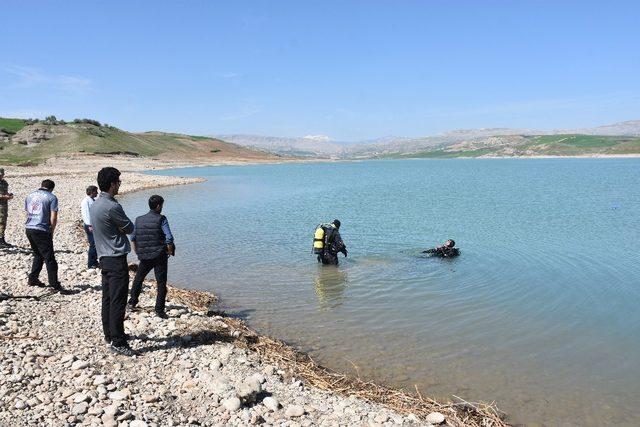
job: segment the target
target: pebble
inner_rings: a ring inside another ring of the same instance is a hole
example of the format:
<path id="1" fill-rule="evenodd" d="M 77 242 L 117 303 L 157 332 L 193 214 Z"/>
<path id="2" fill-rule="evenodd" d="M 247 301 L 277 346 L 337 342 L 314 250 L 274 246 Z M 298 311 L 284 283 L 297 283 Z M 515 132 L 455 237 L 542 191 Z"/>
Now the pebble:
<path id="1" fill-rule="evenodd" d="M 264 406 L 268 408 L 269 410 L 274 412 L 278 410 L 279 406 L 279 402 L 278 401 L 275 397 L 271 396 L 268 396 L 264 398 L 262 402 Z"/>
<path id="2" fill-rule="evenodd" d="M 81 360 L 76 360 L 76 361 L 72 363 L 71 368 L 73 370 L 78 370 L 87 368 L 89 366 L 89 362 Z"/>
<path id="3" fill-rule="evenodd" d="M 45 349 L 40 348 L 38 349 L 37 349 L 36 353 L 38 356 L 47 358 L 52 356 L 54 354 L 49 351 Z"/>
<path id="4" fill-rule="evenodd" d="M 130 411 L 126 411 L 118 417 L 117 416 L 117 421 L 125 421 L 134 418 L 132 412 Z"/>
<path id="5" fill-rule="evenodd" d="M 226 410 L 230 412 L 234 412 L 241 408 L 241 402 L 239 398 L 235 397 L 231 397 L 233 398 L 223 399 L 222 404 Z"/>
<path id="6" fill-rule="evenodd" d="M 60 359 L 60 362 L 64 364 L 65 363 L 75 360 L 75 356 L 73 354 L 69 354 L 64 356 Z"/>
<path id="7" fill-rule="evenodd" d="M 94 378 L 93 385 L 103 385 L 107 383 L 108 381 L 107 377 L 104 375 L 98 375 Z"/>
<path id="8" fill-rule="evenodd" d="M 440 424 L 444 422 L 445 420 L 445 416 L 441 413 L 437 412 L 433 412 L 429 414 L 428 414 L 425 420 L 427 422 L 431 424 Z"/>
<path id="9" fill-rule="evenodd" d="M 88 405 L 86 402 L 82 402 L 73 406 L 72 410 L 72 414 L 77 415 L 82 415 L 86 413 L 88 409 Z"/>
<path id="10" fill-rule="evenodd" d="M 143 401 L 147 403 L 152 403 L 157 401 L 159 399 L 155 396 L 150 394 L 143 394 L 142 397 Z"/>
<path id="11" fill-rule="evenodd" d="M 145 422 L 141 420 L 133 420 L 129 425 L 129 427 L 148 427 L 148 424 Z"/>
<path id="12" fill-rule="evenodd" d="M 87 401 L 89 398 L 89 396 L 87 394 L 83 393 L 76 393 L 73 397 L 73 402 L 77 404 L 83 402 Z"/>
<path id="13" fill-rule="evenodd" d="M 113 415 L 110 415 L 105 413 L 101 418 L 102 424 L 106 427 L 116 427 L 118 424 Z"/>
<path id="14" fill-rule="evenodd" d="M 385 413 L 381 412 L 382 413 L 378 413 L 374 418 L 374 421 L 378 423 L 383 424 L 389 420 L 389 416 Z"/>
<path id="15" fill-rule="evenodd" d="M 295 417 L 299 417 L 303 415 L 304 415 L 305 412 L 303 407 L 299 405 L 289 405 L 286 410 L 285 413 L 286 416 L 291 418 Z"/>
<path id="16" fill-rule="evenodd" d="M 108 393 L 108 395 L 109 399 L 114 400 L 123 400 L 127 398 L 128 396 L 128 394 L 122 391 L 113 391 L 115 392 Z"/>

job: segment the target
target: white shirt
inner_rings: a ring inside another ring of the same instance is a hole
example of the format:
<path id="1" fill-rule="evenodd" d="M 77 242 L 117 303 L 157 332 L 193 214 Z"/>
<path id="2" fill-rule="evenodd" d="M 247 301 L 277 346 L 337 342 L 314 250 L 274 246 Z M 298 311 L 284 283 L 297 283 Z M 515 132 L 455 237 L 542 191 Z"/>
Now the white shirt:
<path id="1" fill-rule="evenodd" d="M 91 207 L 94 203 L 94 199 L 89 196 L 86 196 L 83 200 L 81 204 L 81 209 L 82 219 L 84 224 L 89 226 L 91 225 L 90 212 Z"/>

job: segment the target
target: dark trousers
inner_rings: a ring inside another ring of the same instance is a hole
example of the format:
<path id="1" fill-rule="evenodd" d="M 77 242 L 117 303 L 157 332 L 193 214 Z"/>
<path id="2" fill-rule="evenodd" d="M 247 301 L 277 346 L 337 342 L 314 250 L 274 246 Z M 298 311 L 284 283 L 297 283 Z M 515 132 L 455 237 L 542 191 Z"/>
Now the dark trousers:
<path id="1" fill-rule="evenodd" d="M 102 271 L 102 309 L 101 313 L 104 335 L 108 341 L 112 341 L 113 345 L 120 346 L 125 345 L 127 341 L 124 330 L 124 323 L 129 281 L 129 275 L 126 255 L 115 257 L 102 257 L 100 260 Z"/>
<path id="2" fill-rule="evenodd" d="M 168 255 L 164 253 L 156 258 L 149 260 L 139 260 L 138 270 L 134 279 L 131 291 L 131 295 L 129 303 L 135 306 L 138 302 L 142 287 L 142 282 L 153 268 L 157 284 L 157 294 L 155 306 L 155 312 L 164 312 L 167 289 Z"/>
<path id="3" fill-rule="evenodd" d="M 49 286 L 55 287 L 59 287 L 58 274 L 58 265 L 55 258 L 53 243 L 53 238 L 52 233 L 34 229 L 26 229 L 26 234 L 31 246 L 34 255 L 31 271 L 29 275 L 29 283 L 34 283 L 38 281 L 40 273 L 44 263 L 46 266 Z"/>
<path id="4" fill-rule="evenodd" d="M 4 203 L 0 202 L 0 239 L 4 239 L 7 221 L 8 209 L 6 202 Z"/>
<path id="5" fill-rule="evenodd" d="M 83 227 L 87 236 L 88 241 L 89 245 L 88 256 L 88 268 L 93 268 L 98 267 L 97 252 L 96 250 L 94 237 L 92 231 L 90 231 L 89 226 L 85 224 Z"/>
<path id="6" fill-rule="evenodd" d="M 335 254 L 329 251 L 323 251 L 322 253 L 318 255 L 318 262 L 322 262 L 323 265 L 338 265 L 338 260 L 337 253 Z"/>

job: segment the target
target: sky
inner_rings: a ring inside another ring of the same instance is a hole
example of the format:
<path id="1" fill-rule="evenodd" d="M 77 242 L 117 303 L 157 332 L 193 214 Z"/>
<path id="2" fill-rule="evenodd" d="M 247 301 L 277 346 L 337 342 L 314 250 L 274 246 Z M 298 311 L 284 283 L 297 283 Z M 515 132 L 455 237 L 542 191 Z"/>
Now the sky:
<path id="1" fill-rule="evenodd" d="M 201 135 L 244 134 L 283 136 L 327 135 L 336 141 L 356 141 L 388 136 L 428 136 L 455 129 L 498 127 L 546 129 L 587 127 L 640 118 L 640 1 L 621 1 L 337 1 L 48 1 L 0 0 L 0 117 L 42 117 L 52 114 L 64 119 L 93 118 L 130 131 L 159 130 Z"/>

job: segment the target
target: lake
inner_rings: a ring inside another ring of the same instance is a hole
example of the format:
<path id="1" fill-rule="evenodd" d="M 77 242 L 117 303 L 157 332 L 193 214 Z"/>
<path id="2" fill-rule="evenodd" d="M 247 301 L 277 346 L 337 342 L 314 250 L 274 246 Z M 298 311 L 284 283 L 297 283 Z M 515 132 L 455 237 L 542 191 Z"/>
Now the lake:
<path id="1" fill-rule="evenodd" d="M 165 211 L 177 241 L 177 256 L 170 261 L 169 280 L 184 287 L 209 290 L 219 295 L 227 312 L 245 318 L 255 329 L 299 346 L 324 365 L 383 383 L 448 400 L 454 394 L 470 401 L 496 401 L 512 422 L 554 425 L 640 425 L 640 277 L 638 243 L 640 239 L 640 159 L 455 159 L 447 160 L 397 160 L 212 167 L 162 171 L 158 174 L 205 177 L 206 183 L 140 192 L 121 198 L 126 211 L 132 218 L 146 212 L 146 199 L 155 192 L 166 198 Z M 341 233 L 350 253 L 337 267 L 319 266 L 310 250 L 316 224 L 341 219 Z M 442 242 L 453 237 L 462 254 L 456 259 L 424 258 L 419 252 Z"/>

